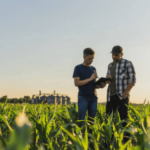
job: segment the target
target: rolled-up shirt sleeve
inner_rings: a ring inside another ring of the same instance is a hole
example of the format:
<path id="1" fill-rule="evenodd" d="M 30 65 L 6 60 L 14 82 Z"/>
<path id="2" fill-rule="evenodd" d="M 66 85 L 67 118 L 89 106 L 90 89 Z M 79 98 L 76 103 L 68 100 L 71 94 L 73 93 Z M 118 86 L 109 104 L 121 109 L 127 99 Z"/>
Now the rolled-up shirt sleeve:
<path id="1" fill-rule="evenodd" d="M 131 61 L 129 61 L 127 66 L 127 70 L 129 78 L 129 83 L 132 83 L 134 86 L 136 82 L 136 74 L 135 69 Z"/>

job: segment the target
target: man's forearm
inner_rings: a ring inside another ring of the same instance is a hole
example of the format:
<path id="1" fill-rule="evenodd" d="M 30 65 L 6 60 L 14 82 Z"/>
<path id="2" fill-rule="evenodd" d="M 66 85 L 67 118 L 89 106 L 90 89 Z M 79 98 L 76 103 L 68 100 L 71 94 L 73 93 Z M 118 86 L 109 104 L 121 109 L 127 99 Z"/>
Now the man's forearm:
<path id="1" fill-rule="evenodd" d="M 133 86 L 132 82 L 131 84 L 130 82 L 127 86 L 126 90 L 124 91 L 128 94 L 129 93 Z"/>
<path id="2" fill-rule="evenodd" d="M 90 78 L 87 79 L 83 80 L 79 80 L 74 84 L 77 86 L 82 86 L 90 82 L 91 81 L 93 80 Z"/>

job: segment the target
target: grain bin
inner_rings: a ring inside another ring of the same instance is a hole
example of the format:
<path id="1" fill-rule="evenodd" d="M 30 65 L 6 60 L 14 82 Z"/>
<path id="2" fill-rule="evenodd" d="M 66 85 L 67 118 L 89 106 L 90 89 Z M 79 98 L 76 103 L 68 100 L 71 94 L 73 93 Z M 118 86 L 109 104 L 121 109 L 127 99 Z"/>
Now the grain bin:
<path id="1" fill-rule="evenodd" d="M 56 100 L 55 96 L 53 95 L 51 95 L 47 97 L 47 100 L 48 104 L 55 104 Z"/>
<path id="2" fill-rule="evenodd" d="M 62 104 L 66 105 L 65 104 L 65 96 L 62 96 Z"/>
<path id="3" fill-rule="evenodd" d="M 44 102 L 42 103 L 47 103 L 47 98 L 44 94 L 42 97 L 41 95 L 40 102 L 41 103 Z"/>
<path id="4" fill-rule="evenodd" d="M 35 100 L 35 104 L 39 103 L 39 98 L 40 100 L 39 96 L 36 96 Z"/>
<path id="5" fill-rule="evenodd" d="M 68 105 L 70 102 L 70 97 L 66 96 L 66 104 Z"/>
<path id="6" fill-rule="evenodd" d="M 61 98 L 58 94 L 56 97 L 57 100 L 57 104 L 62 104 L 61 99 Z"/>
<path id="7" fill-rule="evenodd" d="M 35 102 L 35 95 L 33 95 L 32 98 L 31 103 L 34 104 Z"/>

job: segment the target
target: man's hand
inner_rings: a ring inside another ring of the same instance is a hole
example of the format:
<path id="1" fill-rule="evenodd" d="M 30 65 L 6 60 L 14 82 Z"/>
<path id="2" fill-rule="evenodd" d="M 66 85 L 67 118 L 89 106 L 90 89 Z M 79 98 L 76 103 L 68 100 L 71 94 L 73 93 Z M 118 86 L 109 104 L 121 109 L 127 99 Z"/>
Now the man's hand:
<path id="1" fill-rule="evenodd" d="M 112 80 L 112 76 L 111 75 L 107 75 L 106 78 L 111 78 Z M 108 84 L 110 84 L 110 81 L 105 82 Z"/>
<path id="2" fill-rule="evenodd" d="M 91 80 L 91 81 L 96 79 L 97 77 L 97 73 L 93 73 L 90 78 Z"/>
<path id="3" fill-rule="evenodd" d="M 122 94 L 124 100 L 127 96 L 127 92 L 124 91 Z"/>
<path id="4" fill-rule="evenodd" d="M 100 88 L 104 88 L 106 85 L 107 84 L 102 82 L 100 86 L 102 87 Z"/>

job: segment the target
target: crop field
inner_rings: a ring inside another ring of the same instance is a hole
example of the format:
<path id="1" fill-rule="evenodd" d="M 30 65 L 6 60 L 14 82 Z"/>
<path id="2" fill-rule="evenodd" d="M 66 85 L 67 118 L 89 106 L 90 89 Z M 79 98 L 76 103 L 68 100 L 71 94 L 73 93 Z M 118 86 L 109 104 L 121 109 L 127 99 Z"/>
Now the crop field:
<path id="1" fill-rule="evenodd" d="M 119 114 L 116 112 L 113 118 L 113 113 L 109 118 L 105 113 L 105 106 L 98 103 L 98 107 L 94 123 L 87 121 L 87 115 L 84 124 L 81 129 L 78 126 L 79 123 L 78 118 L 78 110 L 77 105 L 73 104 L 67 105 L 62 105 L 28 104 L 16 104 L 0 103 L 0 150 L 91 150 L 125 150 L 123 149 L 132 150 L 145 150 L 150 149 L 150 124 L 149 111 L 150 106 L 144 102 L 144 104 L 139 106 L 133 106 L 131 103 L 129 106 L 129 116 L 128 125 L 124 128 L 120 125 L 124 122 L 120 120 Z M 130 134 L 128 142 L 126 143 L 123 142 L 123 137 L 125 132 L 129 132 Z M 88 133 L 89 129 L 92 130 L 92 133 Z M 107 148 L 105 147 L 107 144 Z"/>

